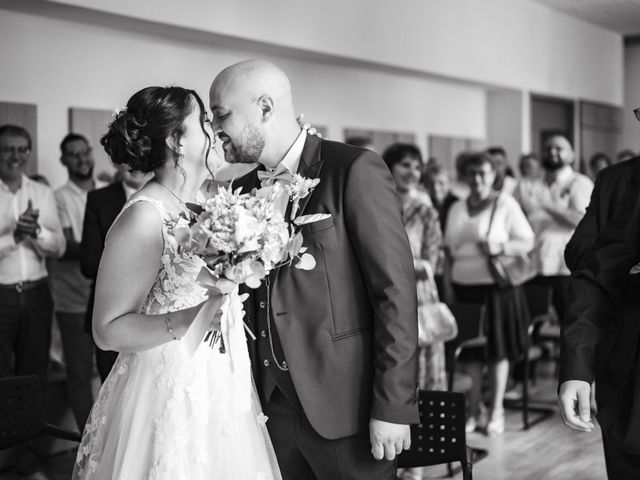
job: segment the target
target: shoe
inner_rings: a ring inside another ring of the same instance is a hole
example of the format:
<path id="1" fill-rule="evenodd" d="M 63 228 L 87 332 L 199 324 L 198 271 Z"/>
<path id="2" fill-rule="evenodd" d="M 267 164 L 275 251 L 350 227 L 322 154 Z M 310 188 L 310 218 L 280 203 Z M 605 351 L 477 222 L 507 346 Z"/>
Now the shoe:
<path id="1" fill-rule="evenodd" d="M 516 401 L 522 400 L 523 396 L 522 389 L 522 384 L 518 383 L 511 389 L 505 392 L 504 397 L 505 400 Z"/>
<path id="2" fill-rule="evenodd" d="M 465 428 L 466 433 L 474 433 L 477 428 L 477 424 L 476 419 L 472 416 L 467 419 L 466 423 Z"/>
<path id="3" fill-rule="evenodd" d="M 28 475 L 20 475 L 18 478 L 21 480 L 50 480 L 48 476 L 41 470 L 40 470 Z"/>
<path id="4" fill-rule="evenodd" d="M 488 436 L 496 436 L 500 435 L 504 433 L 505 427 L 505 417 L 504 410 L 492 412 L 491 418 L 487 425 L 486 431 Z"/>

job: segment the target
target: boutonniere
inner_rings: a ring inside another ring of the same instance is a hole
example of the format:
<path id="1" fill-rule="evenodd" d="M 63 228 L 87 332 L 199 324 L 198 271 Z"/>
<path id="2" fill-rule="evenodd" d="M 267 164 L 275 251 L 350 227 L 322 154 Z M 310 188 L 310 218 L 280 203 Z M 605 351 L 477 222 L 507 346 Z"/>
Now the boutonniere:
<path id="1" fill-rule="evenodd" d="M 319 183 L 320 181 L 318 178 L 310 179 L 304 177 L 298 174 L 294 174 L 291 183 L 285 186 L 285 191 L 292 202 L 291 218 L 292 220 L 296 218 L 298 212 L 300 200 L 308 196 Z"/>

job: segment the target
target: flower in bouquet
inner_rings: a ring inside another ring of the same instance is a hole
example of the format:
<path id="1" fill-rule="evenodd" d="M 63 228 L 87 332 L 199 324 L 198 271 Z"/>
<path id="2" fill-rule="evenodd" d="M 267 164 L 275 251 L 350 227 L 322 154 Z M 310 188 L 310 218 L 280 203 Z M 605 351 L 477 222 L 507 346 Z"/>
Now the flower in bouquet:
<path id="1" fill-rule="evenodd" d="M 220 189 L 217 194 L 204 202 L 201 211 L 191 224 L 186 220 L 176 223 L 173 232 L 181 248 L 204 259 L 213 275 L 219 278 L 225 278 L 239 284 L 244 283 L 251 288 L 257 288 L 262 280 L 273 269 L 282 265 L 295 263 L 298 268 L 304 268 L 315 262 L 310 262 L 307 254 L 303 251 L 301 234 L 294 232 L 284 218 L 283 214 L 275 208 L 275 199 L 281 192 L 280 187 L 273 188 L 266 194 L 260 191 L 249 194 L 242 194 L 239 189 L 234 191 L 231 186 Z"/>

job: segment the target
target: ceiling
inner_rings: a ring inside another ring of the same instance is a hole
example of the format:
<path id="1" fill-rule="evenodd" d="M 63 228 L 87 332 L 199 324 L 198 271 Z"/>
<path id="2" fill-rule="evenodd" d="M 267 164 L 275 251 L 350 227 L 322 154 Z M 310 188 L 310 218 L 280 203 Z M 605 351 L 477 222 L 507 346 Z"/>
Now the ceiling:
<path id="1" fill-rule="evenodd" d="M 568 14 L 572 16 L 622 34 L 631 37 L 640 35 L 640 0 L 533 0 L 538 3 L 545 5 Z"/>

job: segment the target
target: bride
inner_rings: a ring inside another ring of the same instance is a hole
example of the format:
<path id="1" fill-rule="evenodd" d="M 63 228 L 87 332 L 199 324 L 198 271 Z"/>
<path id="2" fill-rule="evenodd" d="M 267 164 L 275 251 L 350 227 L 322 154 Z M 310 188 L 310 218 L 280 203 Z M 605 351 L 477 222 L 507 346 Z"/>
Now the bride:
<path id="1" fill-rule="evenodd" d="M 95 341 L 100 348 L 121 352 L 102 388 L 84 431 L 72 479 L 261 480 L 281 479 L 258 401 L 254 390 L 250 409 L 240 408 L 234 393 L 230 355 L 201 341 L 203 330 L 196 329 L 201 308 L 218 315 L 225 296 L 209 293 L 194 281 L 204 261 L 180 252 L 170 227 L 180 214 L 189 214 L 184 202 L 194 201 L 199 187 L 208 176 L 207 163 L 213 133 L 201 99 L 194 91 L 176 87 L 148 87 L 133 95 L 124 111 L 118 113 L 101 142 L 114 162 L 128 165 L 131 169 L 154 173 L 155 177 L 128 201 L 108 234 L 97 280 L 93 325 Z M 195 352 L 181 338 L 196 335 Z"/>

